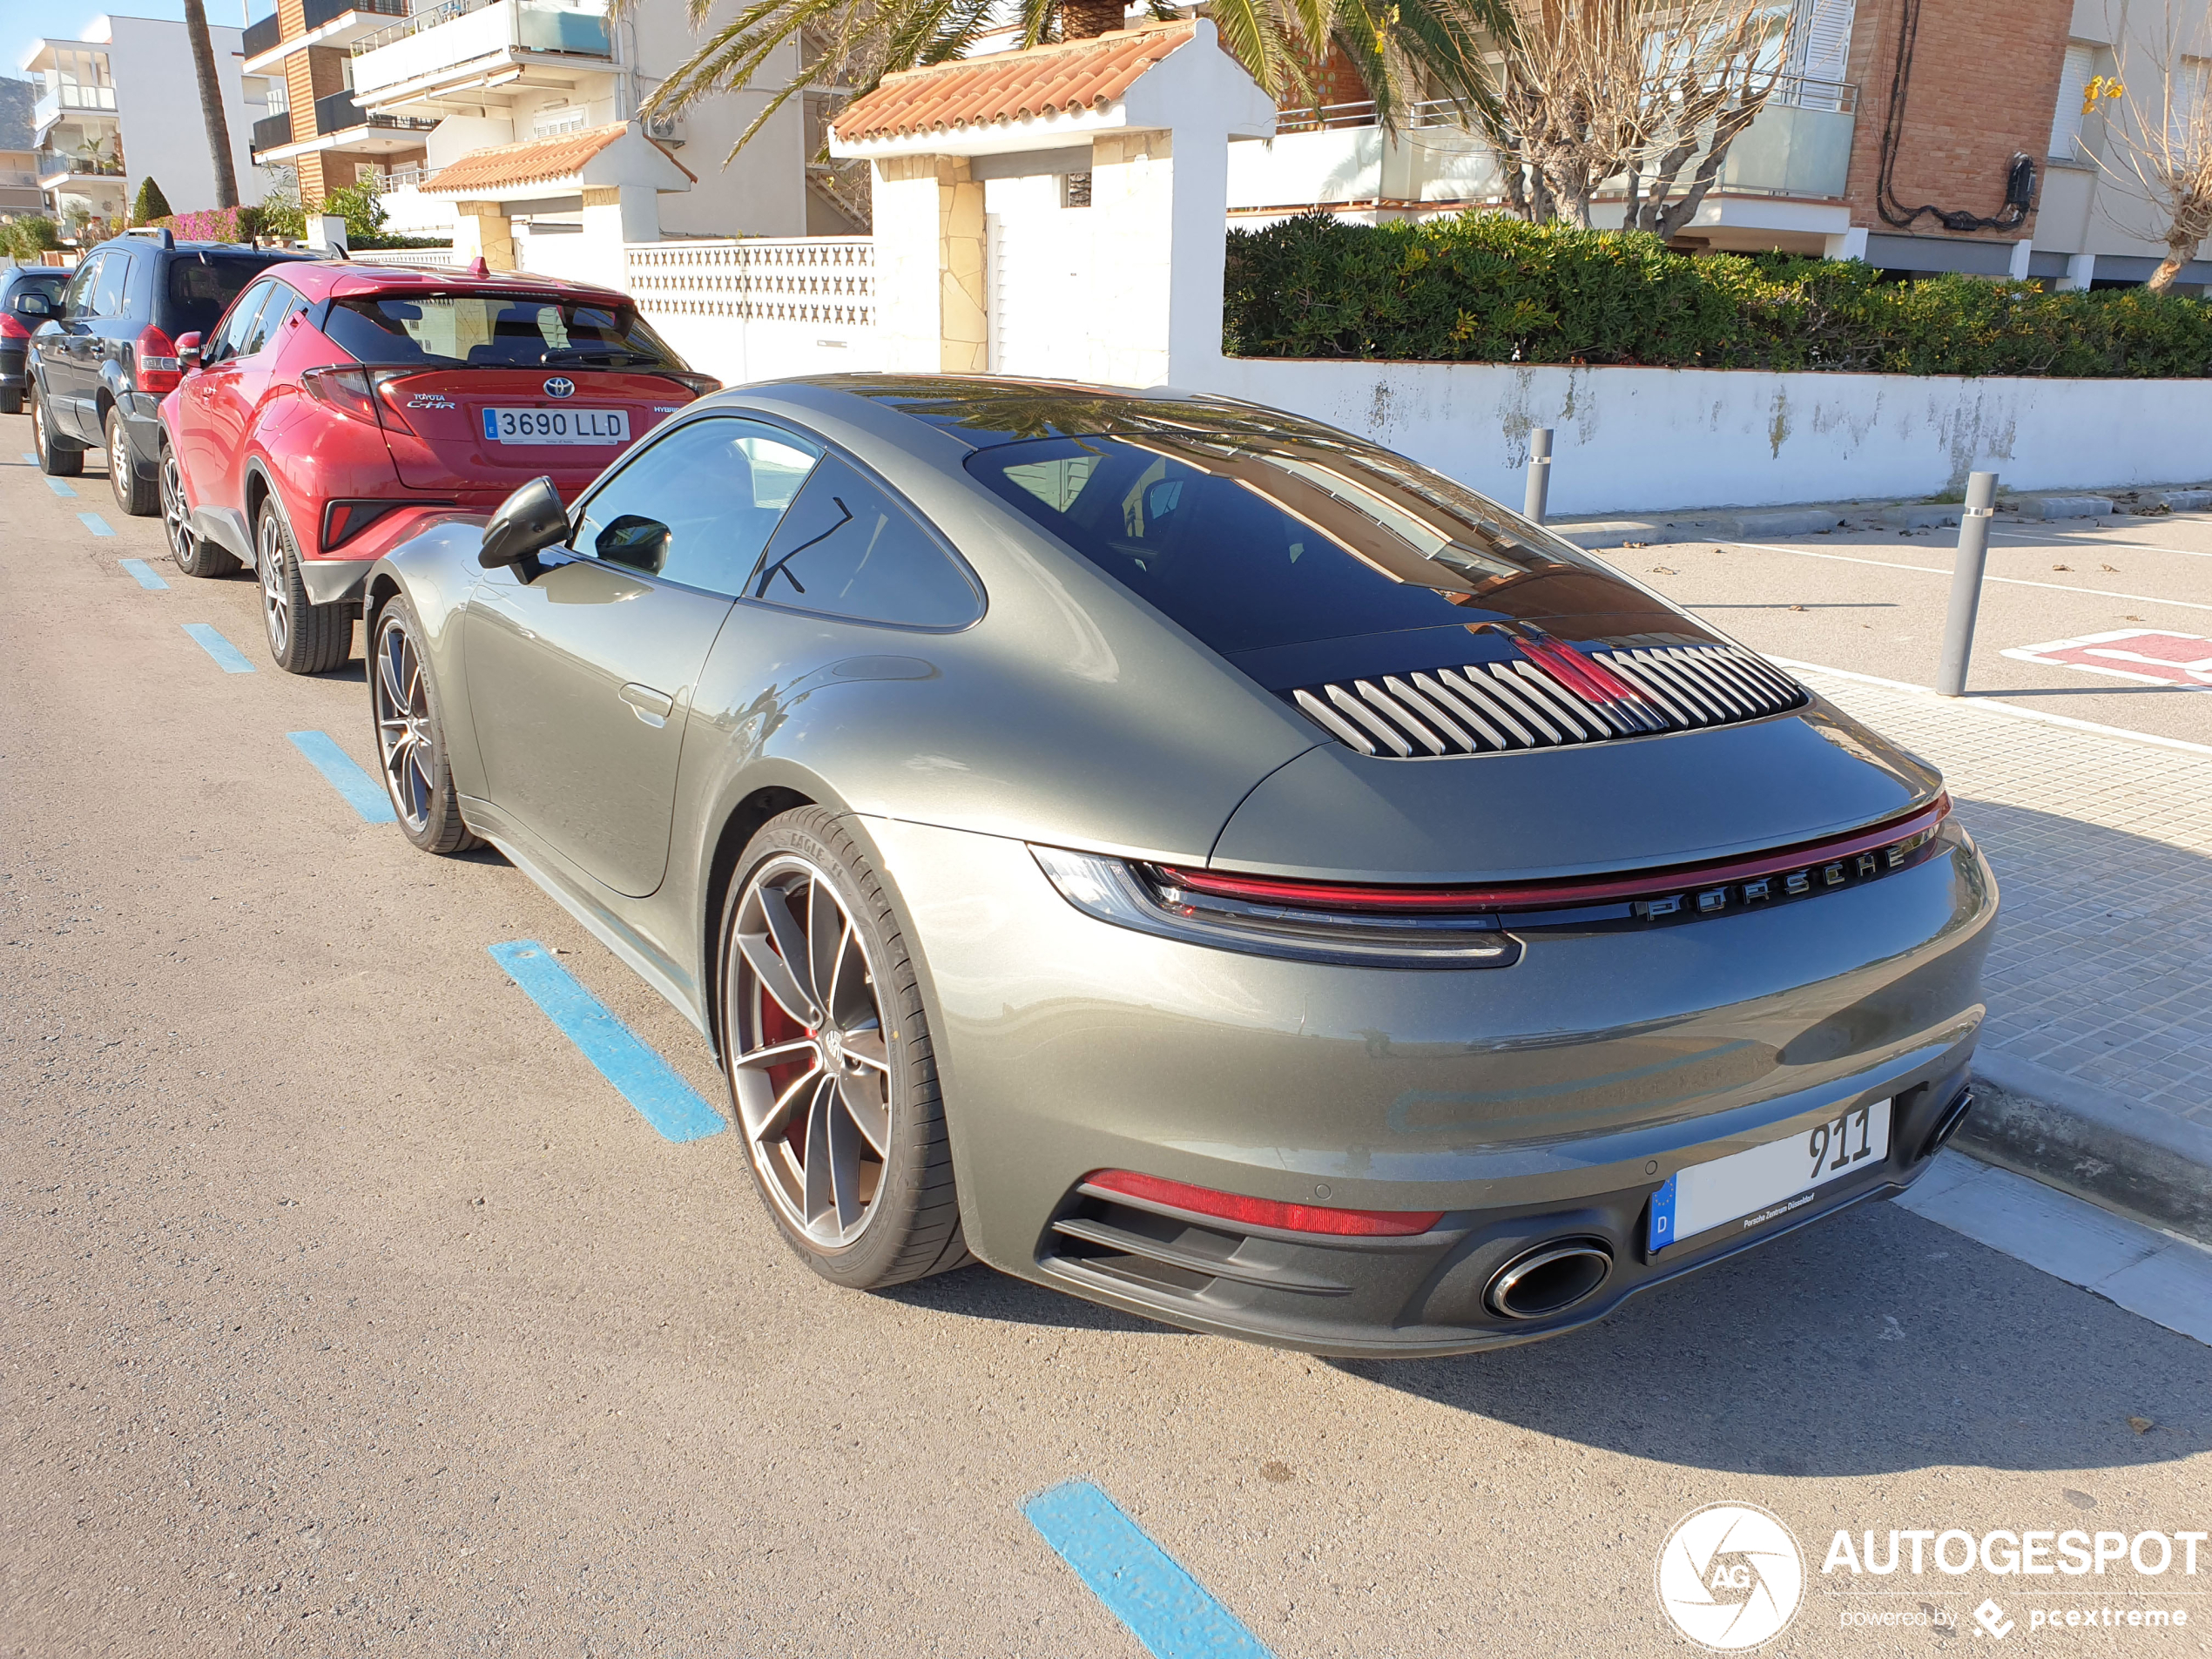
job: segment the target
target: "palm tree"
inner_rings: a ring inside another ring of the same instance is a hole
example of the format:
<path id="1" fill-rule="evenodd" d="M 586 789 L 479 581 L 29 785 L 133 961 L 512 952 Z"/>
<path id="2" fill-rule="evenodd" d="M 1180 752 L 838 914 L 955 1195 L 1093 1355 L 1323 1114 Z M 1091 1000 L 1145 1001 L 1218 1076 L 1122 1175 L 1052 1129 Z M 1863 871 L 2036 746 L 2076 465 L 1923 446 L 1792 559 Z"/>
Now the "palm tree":
<path id="1" fill-rule="evenodd" d="M 235 207 L 239 205 L 238 188 L 221 91 L 203 0 L 183 0 L 185 19 L 192 50 L 200 104 L 215 171 L 218 208 Z"/>
<path id="2" fill-rule="evenodd" d="M 964 57 L 981 37 L 1012 15 L 1024 47 L 1096 36 L 1124 26 L 1125 0 L 749 0 L 733 17 L 711 31 L 643 105 L 647 115 L 673 114 L 718 92 L 748 87 L 780 48 L 799 45 L 800 70 L 776 91 L 732 148 L 733 157 L 789 98 L 813 85 L 830 84 L 855 96 L 871 90 L 888 73 Z M 1443 97 L 1464 109 L 1487 98 L 1479 31 L 1511 29 L 1510 0 L 1211 0 L 1204 7 L 1226 48 L 1280 105 L 1317 102 L 1320 71 L 1333 48 L 1349 57 L 1374 100 L 1380 124 L 1393 131 L 1418 96 Z M 686 0 L 693 29 L 706 25 L 718 0 Z M 1146 0 L 1157 17 L 1177 15 L 1169 0 Z M 618 12 L 644 0 L 613 0 Z"/>

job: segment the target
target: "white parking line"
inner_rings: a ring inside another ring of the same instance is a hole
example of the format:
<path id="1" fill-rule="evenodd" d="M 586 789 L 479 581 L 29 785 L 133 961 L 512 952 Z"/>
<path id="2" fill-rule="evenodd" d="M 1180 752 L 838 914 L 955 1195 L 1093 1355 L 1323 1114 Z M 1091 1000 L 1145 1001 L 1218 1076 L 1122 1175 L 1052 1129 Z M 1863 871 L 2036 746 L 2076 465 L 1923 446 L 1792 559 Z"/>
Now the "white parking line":
<path id="1" fill-rule="evenodd" d="M 2030 587 L 2085 597 L 2103 597 L 2212 612 L 2212 604 L 2173 600 L 2110 590 L 2089 589 L 1985 574 L 1984 582 Z M 1781 545 L 1736 543 L 1731 545 L 1815 558 L 1912 571 L 1949 579 L 1952 571 L 1943 568 L 1918 566 L 1891 561 L 1858 557 Z"/>
<path id="2" fill-rule="evenodd" d="M 2016 1173 L 1981 1163 L 1947 1149 L 1915 1185 L 1893 1201 L 1900 1206 L 2046 1272 L 2089 1291 L 2164 1327 L 2212 1345 L 2212 1250 L 2114 1215 Z"/>
<path id="3" fill-rule="evenodd" d="M 2212 557 L 2212 552 L 2129 541 L 2115 541 L 2092 536 L 2087 539 L 2067 539 L 2067 533 L 2054 532 L 2040 536 L 2017 531 L 1993 529 L 1989 532 L 1993 539 L 2004 539 L 2032 543 L 2044 546 L 2070 547 L 2079 549 L 2106 549 L 2174 553 L 2189 556 Z"/>
<path id="4" fill-rule="evenodd" d="M 2212 754 L 2212 745 L 2091 722 L 2008 703 L 1984 692 L 1946 701 L 1953 707 L 2064 726 L 2100 735 L 2202 754 Z M 1930 687 L 1778 656 L 1770 656 L 1768 661 L 1788 670 L 1819 674 L 1929 697 L 1936 695 Z"/>

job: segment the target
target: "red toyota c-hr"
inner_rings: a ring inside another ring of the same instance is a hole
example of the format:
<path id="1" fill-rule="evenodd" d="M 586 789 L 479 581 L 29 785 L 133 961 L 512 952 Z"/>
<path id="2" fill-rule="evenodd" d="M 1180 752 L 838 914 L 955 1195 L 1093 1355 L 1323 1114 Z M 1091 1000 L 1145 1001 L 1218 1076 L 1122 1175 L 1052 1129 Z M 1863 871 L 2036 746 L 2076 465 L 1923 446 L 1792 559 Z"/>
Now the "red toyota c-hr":
<path id="1" fill-rule="evenodd" d="M 273 266 L 241 293 L 211 334 L 177 341 L 185 376 L 161 406 L 160 496 L 171 556 L 187 575 L 217 577 L 249 564 L 260 576 L 268 641 L 276 663 L 292 673 L 325 672 L 347 660 L 362 577 L 374 560 L 438 515 L 491 512 L 517 485 L 544 475 L 570 498 L 647 429 L 718 383 L 693 373 L 636 314 L 626 295 L 529 274 L 421 272 L 358 264 L 298 262 Z"/>

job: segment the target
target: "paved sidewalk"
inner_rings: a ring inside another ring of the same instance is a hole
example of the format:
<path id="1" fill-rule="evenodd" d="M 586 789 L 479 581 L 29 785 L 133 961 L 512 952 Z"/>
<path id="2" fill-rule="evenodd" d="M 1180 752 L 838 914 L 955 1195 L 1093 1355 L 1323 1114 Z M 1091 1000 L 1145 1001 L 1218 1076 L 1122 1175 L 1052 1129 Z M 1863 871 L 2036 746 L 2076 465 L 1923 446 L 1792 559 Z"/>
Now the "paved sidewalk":
<path id="1" fill-rule="evenodd" d="M 1971 699 L 1953 700 L 1795 664 L 1792 670 L 1825 698 L 1942 769 L 1959 813 L 1996 869 L 2004 906 L 1986 978 L 1990 1010 L 1980 1049 L 2006 1089 L 2039 1096 L 2116 1096 L 2155 1135 L 2161 1120 L 2182 1127 L 2168 1144 L 2212 1147 L 2212 752 L 2033 718 L 2008 706 Z M 2212 1193 L 2212 1169 L 2201 1169 L 2201 1185 Z"/>

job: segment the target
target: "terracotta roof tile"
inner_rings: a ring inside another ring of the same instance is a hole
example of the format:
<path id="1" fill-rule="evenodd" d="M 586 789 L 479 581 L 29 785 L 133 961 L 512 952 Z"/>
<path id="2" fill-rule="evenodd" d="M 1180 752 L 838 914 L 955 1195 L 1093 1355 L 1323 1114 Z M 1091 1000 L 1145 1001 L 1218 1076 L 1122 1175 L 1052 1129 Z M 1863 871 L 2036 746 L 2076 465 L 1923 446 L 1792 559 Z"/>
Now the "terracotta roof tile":
<path id="1" fill-rule="evenodd" d="M 439 172 L 428 187 L 428 192 L 442 195 L 465 194 L 569 179 L 630 130 L 627 123 L 617 123 L 531 141 L 479 150 L 463 155 Z M 697 176 L 685 168 L 685 174 L 696 182 Z"/>
<path id="2" fill-rule="evenodd" d="M 1135 80 L 1195 35 L 1195 23 L 1183 19 L 1137 27 L 1076 42 L 940 64 L 887 76 L 879 86 L 840 111 L 833 124 L 836 138 L 846 143 L 930 132 L 1102 108 L 1123 96 Z"/>

